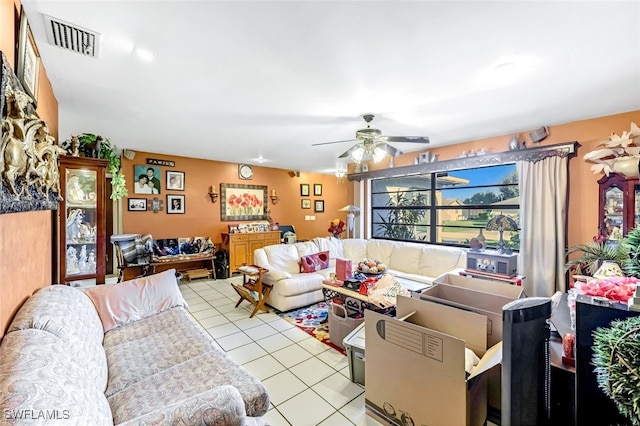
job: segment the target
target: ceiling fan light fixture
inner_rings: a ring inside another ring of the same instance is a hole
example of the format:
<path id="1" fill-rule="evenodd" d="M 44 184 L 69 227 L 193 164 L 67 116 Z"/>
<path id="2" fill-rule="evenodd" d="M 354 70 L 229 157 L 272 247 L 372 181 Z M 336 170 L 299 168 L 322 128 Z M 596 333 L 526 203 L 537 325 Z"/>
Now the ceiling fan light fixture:
<path id="1" fill-rule="evenodd" d="M 364 147 L 357 147 L 351 154 L 351 158 L 355 163 L 360 164 L 362 160 L 365 153 L 365 151 Z"/>
<path id="2" fill-rule="evenodd" d="M 387 151 L 382 148 L 378 146 L 374 149 L 373 155 L 372 155 L 374 163 L 380 163 L 387 155 Z"/>

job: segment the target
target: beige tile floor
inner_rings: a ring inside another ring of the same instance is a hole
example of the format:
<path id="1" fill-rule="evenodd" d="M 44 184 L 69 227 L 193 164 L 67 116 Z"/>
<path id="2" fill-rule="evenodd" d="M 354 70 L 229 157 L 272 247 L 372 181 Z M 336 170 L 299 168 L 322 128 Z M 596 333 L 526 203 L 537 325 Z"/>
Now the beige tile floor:
<path id="1" fill-rule="evenodd" d="M 229 284 L 242 282 L 240 276 L 224 280 L 209 280 L 203 279 L 180 283 L 180 288 L 192 315 L 215 340 L 220 348 L 262 381 L 270 394 L 271 406 L 265 417 L 272 426 L 289 425 L 295 426 L 318 425 L 340 426 L 345 425 L 381 425 L 366 414 L 364 407 L 364 387 L 350 381 L 347 357 L 336 350 L 318 341 L 272 312 L 258 314 L 250 319 L 250 304 L 245 301 L 235 309 L 238 296 Z"/>
<path id="2" fill-rule="evenodd" d="M 238 296 L 229 284 L 241 282 L 240 276 L 225 280 L 207 280 L 181 281 L 180 288 L 192 315 L 213 338 L 222 349 L 264 383 L 270 395 L 271 406 L 265 418 L 274 426 L 285 425 L 301 426 L 308 425 L 379 425 L 379 423 L 364 414 L 364 387 L 350 381 L 347 358 L 336 350 L 318 341 L 272 312 L 259 314 L 249 319 L 250 304 L 245 301 L 235 309 Z"/>

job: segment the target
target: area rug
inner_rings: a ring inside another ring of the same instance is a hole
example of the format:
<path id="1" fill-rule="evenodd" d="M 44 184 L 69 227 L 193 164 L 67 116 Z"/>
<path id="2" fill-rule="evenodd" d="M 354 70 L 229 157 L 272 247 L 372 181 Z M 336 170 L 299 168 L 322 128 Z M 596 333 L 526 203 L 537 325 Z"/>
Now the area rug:
<path id="1" fill-rule="evenodd" d="M 278 313 L 282 318 L 296 326 L 321 342 L 346 355 L 345 350 L 335 344 L 331 343 L 330 339 L 328 321 L 328 305 L 324 302 L 320 302 L 315 304 L 295 310 L 286 312 Z"/>

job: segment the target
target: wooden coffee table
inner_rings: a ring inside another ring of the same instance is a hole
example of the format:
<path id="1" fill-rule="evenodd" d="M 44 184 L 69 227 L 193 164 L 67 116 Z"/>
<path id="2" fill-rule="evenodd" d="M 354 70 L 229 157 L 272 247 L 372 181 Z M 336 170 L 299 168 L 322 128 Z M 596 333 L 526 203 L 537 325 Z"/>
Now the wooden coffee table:
<path id="1" fill-rule="evenodd" d="M 243 284 L 239 285 L 231 284 L 240 297 L 235 307 L 239 306 L 244 299 L 248 301 L 255 307 L 248 318 L 252 318 L 258 311 L 269 312 L 269 308 L 264 304 L 272 289 L 272 285 L 262 283 L 262 276 L 270 270 L 255 265 L 251 265 L 247 267 L 245 266 L 239 268 L 239 272 L 243 275 Z"/>

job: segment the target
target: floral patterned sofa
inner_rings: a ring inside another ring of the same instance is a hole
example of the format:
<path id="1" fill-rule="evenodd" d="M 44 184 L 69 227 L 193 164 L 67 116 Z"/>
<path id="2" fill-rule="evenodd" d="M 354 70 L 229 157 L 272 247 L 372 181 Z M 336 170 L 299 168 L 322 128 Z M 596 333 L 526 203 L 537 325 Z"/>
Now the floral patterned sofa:
<path id="1" fill-rule="evenodd" d="M 219 349 L 213 340 L 189 314 L 175 278 L 175 270 L 169 270 L 162 273 L 117 284 L 80 289 L 59 285 L 42 288 L 27 300 L 17 313 L 0 345 L 0 402 L 3 412 L 0 424 L 44 424 L 59 423 L 67 425 L 160 425 L 170 424 L 193 425 L 256 425 L 265 423 L 262 417 L 269 407 L 269 396 L 263 384 Z"/>

